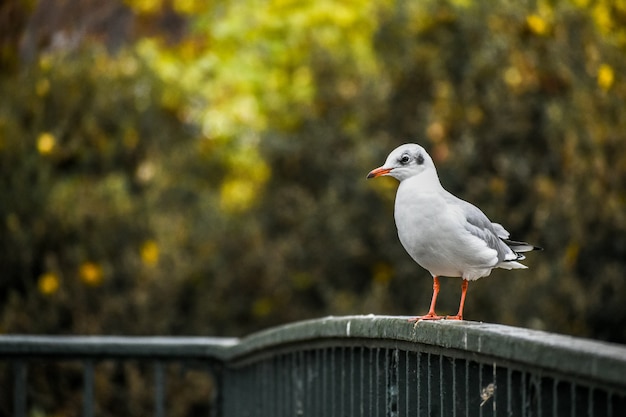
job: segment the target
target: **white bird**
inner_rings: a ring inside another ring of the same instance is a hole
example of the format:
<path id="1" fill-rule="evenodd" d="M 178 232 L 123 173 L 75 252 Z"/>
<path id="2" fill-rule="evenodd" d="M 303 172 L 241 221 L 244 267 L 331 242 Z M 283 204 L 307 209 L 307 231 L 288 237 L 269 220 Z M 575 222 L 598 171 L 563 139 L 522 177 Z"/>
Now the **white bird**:
<path id="1" fill-rule="evenodd" d="M 424 316 L 418 316 L 410 321 L 426 319 L 446 319 L 462 320 L 464 303 L 469 282 L 489 275 L 494 268 L 513 269 L 524 269 L 528 267 L 518 262 L 526 258 L 522 253 L 541 248 L 522 242 L 509 240 L 509 234 L 501 224 L 491 222 L 480 209 L 446 191 L 440 183 L 433 160 L 423 148 L 416 144 L 405 144 L 392 151 L 382 166 L 371 171 L 366 177 L 392 176 L 400 181 L 396 196 L 394 214 L 399 239 L 405 249 L 415 262 L 430 272 L 433 277 L 433 293 L 429 312 Z M 462 277 L 462 291 L 458 313 L 454 316 L 438 316 L 435 311 L 436 302 L 440 286 L 439 276 Z"/>

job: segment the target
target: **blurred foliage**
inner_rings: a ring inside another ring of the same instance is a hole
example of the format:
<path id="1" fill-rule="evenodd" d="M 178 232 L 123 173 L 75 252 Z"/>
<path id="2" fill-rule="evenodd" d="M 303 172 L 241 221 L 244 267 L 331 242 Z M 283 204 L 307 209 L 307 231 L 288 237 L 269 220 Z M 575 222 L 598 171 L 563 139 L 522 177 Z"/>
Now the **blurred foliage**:
<path id="1" fill-rule="evenodd" d="M 382 163 L 388 152 L 399 144 L 415 140 L 430 149 L 447 189 L 481 207 L 489 217 L 504 224 L 514 236 L 545 247 L 545 252 L 528 256 L 529 271 L 497 272 L 471 286 L 465 315 L 470 319 L 518 325 L 625 343 L 626 241 L 626 83 L 626 1 L 390 1 L 189 0 L 67 1 L 63 2 L 14 0 L 1 5 L 0 104 L 0 331 L 6 333 L 151 334 L 241 335 L 263 327 L 316 316 L 366 313 L 411 315 L 425 312 L 431 293 L 431 276 L 412 262 L 397 240 L 392 211 L 396 184 L 389 178 L 366 183 L 364 174 Z M 442 281 L 441 311 L 454 311 L 458 301 L 458 280 Z"/>
<path id="2" fill-rule="evenodd" d="M 626 4 L 625 0 L 496 2 L 469 0 L 377 1 L 201 0 L 54 1 L 13 0 L 0 4 L 0 333 L 243 335 L 263 327 L 316 316 L 368 313 L 413 315 L 425 312 L 431 295 L 431 276 L 411 261 L 398 242 L 393 221 L 394 180 L 365 181 L 365 173 L 381 164 L 392 148 L 409 140 L 423 144 L 435 158 L 444 187 L 481 207 L 490 218 L 504 224 L 514 236 L 544 246 L 546 251 L 528 256 L 529 271 L 498 271 L 471 286 L 465 313 L 469 319 L 509 324 L 626 343 L 626 261 L 626 78 Z M 460 291 L 457 279 L 442 280 L 441 312 L 455 311 Z M 109 369 L 104 374 L 132 382 L 134 372 Z"/>

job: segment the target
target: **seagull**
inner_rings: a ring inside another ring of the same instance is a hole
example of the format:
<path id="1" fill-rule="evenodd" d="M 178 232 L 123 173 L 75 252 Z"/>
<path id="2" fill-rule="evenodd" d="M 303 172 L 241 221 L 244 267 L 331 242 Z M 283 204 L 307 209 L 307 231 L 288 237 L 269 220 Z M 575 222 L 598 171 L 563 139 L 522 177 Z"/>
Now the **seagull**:
<path id="1" fill-rule="evenodd" d="M 422 146 L 410 143 L 402 145 L 392 151 L 382 166 L 368 173 L 367 179 L 390 175 L 400 182 L 395 201 L 394 216 L 400 242 L 414 261 L 429 272 L 433 278 L 433 293 L 429 311 L 426 315 L 413 318 L 409 321 L 449 319 L 462 321 L 465 299 L 469 282 L 489 275 L 494 268 L 513 269 L 526 269 L 527 267 L 519 262 L 525 259 L 523 253 L 542 249 L 525 242 L 509 240 L 509 234 L 502 225 L 490 221 L 480 209 L 446 191 L 441 184 L 433 160 Z M 435 307 L 440 287 L 439 276 L 462 277 L 462 290 L 458 313 L 454 316 L 441 316 L 436 314 Z"/>

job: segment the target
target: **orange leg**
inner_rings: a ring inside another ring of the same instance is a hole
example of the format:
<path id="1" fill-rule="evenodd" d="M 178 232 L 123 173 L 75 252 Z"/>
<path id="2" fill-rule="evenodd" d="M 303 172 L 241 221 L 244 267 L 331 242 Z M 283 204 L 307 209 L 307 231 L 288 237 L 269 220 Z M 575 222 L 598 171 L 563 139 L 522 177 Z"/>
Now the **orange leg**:
<path id="1" fill-rule="evenodd" d="M 463 320 L 463 312 L 465 299 L 468 287 L 468 281 L 464 279 L 462 281 L 462 292 L 460 301 L 459 310 L 456 316 L 447 316 L 446 319 L 453 320 Z"/>
<path id="2" fill-rule="evenodd" d="M 438 316 L 435 311 L 436 302 L 440 287 L 439 281 L 437 276 L 433 276 L 433 293 L 430 307 L 429 311 L 426 315 L 422 316 L 418 316 L 414 318 L 409 319 L 409 322 L 416 322 L 422 320 L 437 320 L 444 319 L 444 316 Z"/>

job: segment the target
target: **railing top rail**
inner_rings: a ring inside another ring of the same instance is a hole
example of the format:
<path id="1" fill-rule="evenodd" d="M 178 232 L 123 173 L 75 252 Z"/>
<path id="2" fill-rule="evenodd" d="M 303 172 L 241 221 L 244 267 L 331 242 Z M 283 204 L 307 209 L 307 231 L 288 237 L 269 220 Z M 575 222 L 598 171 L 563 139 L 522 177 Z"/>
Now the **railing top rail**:
<path id="1" fill-rule="evenodd" d="M 237 344 L 239 339 L 233 338 L 203 337 L 172 337 L 150 336 L 146 337 L 126 336 L 63 336 L 41 335 L 0 335 L 0 356 L 20 356 L 41 357 L 52 356 L 74 358 L 124 357 L 164 357 L 212 359 L 223 361 L 229 348 Z"/>
<path id="2" fill-rule="evenodd" d="M 294 323 L 258 332 L 242 339 L 226 351 L 229 361 L 264 351 L 291 345 L 330 339 L 361 339 L 382 340 L 413 343 L 462 351 L 514 362 L 622 386 L 626 385 L 626 346 L 539 331 L 500 325 L 466 321 L 421 321 L 415 324 L 407 321 L 408 317 L 367 315 L 359 316 L 330 317 Z"/>
<path id="3" fill-rule="evenodd" d="M 450 349 L 487 358 L 495 358 L 534 367 L 626 387 L 626 346 L 507 326 L 466 321 L 422 321 L 415 324 L 407 322 L 407 317 L 375 316 L 360 316 L 329 317 L 284 325 L 255 333 L 242 339 L 206 337 L 156 337 L 0 335 L 0 356 L 44 357 L 51 356 L 76 358 L 129 357 L 195 358 L 210 359 L 220 362 L 232 362 L 259 354 L 267 354 L 277 350 L 288 349 L 297 344 L 300 348 L 322 342 L 343 341 L 338 346 L 357 345 L 364 340 L 374 343 L 385 344 L 402 343 L 405 347 L 415 343 L 415 351 L 427 346 L 434 348 Z"/>

